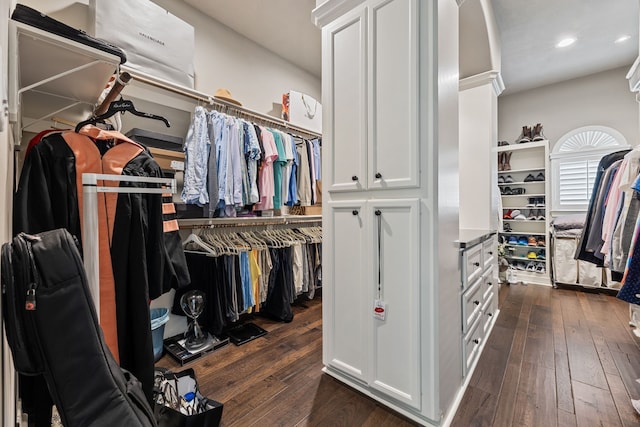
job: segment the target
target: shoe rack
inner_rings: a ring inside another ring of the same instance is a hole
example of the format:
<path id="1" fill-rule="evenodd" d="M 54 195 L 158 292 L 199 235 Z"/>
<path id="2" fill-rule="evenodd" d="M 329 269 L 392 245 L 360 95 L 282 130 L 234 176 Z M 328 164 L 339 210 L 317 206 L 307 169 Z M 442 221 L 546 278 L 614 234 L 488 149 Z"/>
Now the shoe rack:
<path id="1" fill-rule="evenodd" d="M 497 148 L 498 162 L 498 185 L 500 190 L 502 203 L 503 228 L 499 233 L 499 241 L 505 243 L 505 258 L 514 269 L 518 282 L 546 285 L 550 285 L 549 264 L 547 253 L 549 223 L 550 201 L 549 170 L 548 163 L 549 155 L 548 140 L 511 143 L 501 142 Z"/>

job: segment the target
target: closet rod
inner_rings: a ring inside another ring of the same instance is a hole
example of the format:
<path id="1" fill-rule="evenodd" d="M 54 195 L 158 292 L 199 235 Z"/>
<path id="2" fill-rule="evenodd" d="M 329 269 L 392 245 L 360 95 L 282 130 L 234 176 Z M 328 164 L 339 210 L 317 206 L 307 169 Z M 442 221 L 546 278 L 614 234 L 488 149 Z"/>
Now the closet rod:
<path id="1" fill-rule="evenodd" d="M 121 69 L 127 69 L 127 73 L 135 80 L 168 91 L 222 108 L 233 111 L 242 116 L 254 118 L 259 121 L 260 120 L 269 122 L 277 126 L 314 137 L 321 137 L 321 134 L 305 128 L 290 123 L 284 120 L 253 110 L 243 107 L 237 105 L 195 90 L 173 84 L 167 81 L 159 79 L 144 73 L 121 66 Z"/>

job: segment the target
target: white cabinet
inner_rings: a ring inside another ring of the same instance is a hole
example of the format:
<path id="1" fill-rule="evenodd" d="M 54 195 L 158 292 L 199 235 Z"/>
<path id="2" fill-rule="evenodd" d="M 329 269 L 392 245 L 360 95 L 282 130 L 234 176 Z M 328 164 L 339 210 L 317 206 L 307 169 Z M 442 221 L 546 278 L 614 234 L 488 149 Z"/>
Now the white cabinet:
<path id="1" fill-rule="evenodd" d="M 462 325 L 463 373 L 465 377 L 469 377 L 481 352 L 498 315 L 498 285 L 494 277 L 497 259 L 494 255 L 494 249 L 496 244 L 494 234 L 491 233 L 461 249 L 461 264 L 468 267 L 462 269 L 461 276 L 461 286 L 460 299 L 462 310 Z"/>
<path id="2" fill-rule="evenodd" d="M 324 319 L 324 358 L 327 365 L 414 407 L 420 406 L 419 315 L 419 247 L 418 243 L 419 217 L 419 199 L 398 200 L 329 202 L 325 226 L 332 232 L 325 238 L 324 245 L 329 245 L 328 258 L 323 258 L 325 281 L 333 285 L 324 289 L 323 299 Z M 386 312 L 384 320 L 374 317 L 374 300 L 385 302 Z"/>
<path id="3" fill-rule="evenodd" d="M 329 160 L 328 191 L 343 191 L 416 187 L 418 182 L 417 94 L 417 68 L 418 25 L 417 0 L 379 0 L 371 1 L 336 20 L 322 31 L 327 60 L 323 64 L 323 85 L 333 100 L 334 112 L 328 117 L 325 135 L 329 133 L 332 143 L 323 147 Z"/>
<path id="4" fill-rule="evenodd" d="M 314 11 L 316 23 L 322 27 L 323 55 L 323 198 L 323 361 L 326 373 L 419 423 L 434 425 L 446 424 L 461 390 L 463 376 L 459 266 L 457 180 L 443 178 L 457 175 L 457 120 L 457 75 L 457 5 L 455 1 L 385 0 L 327 0 Z M 477 258 L 478 280 L 483 274 L 482 246 Z M 384 320 L 375 311 L 377 300 L 385 308 Z"/>
<path id="5" fill-rule="evenodd" d="M 498 147 L 498 156 L 507 155 L 509 160 L 509 169 L 498 171 L 498 185 L 500 189 L 502 201 L 503 229 L 500 235 L 501 242 L 505 244 L 505 257 L 514 271 L 518 282 L 550 285 L 546 246 L 549 241 L 548 236 L 550 211 L 548 205 L 550 191 L 548 163 L 548 140 L 520 143 Z"/>

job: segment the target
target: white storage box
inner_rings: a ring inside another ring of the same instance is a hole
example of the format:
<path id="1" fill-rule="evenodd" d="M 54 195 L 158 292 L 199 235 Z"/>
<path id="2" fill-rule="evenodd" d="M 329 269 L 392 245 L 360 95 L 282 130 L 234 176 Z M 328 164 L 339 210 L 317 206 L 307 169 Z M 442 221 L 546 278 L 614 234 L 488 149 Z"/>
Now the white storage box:
<path id="1" fill-rule="evenodd" d="M 90 29 L 95 37 L 111 42 L 124 50 L 127 56 L 127 66 L 153 76 L 190 88 L 194 88 L 194 70 L 195 36 L 193 26 L 183 21 L 149 0 L 112 0 L 108 1 L 90 0 Z"/>

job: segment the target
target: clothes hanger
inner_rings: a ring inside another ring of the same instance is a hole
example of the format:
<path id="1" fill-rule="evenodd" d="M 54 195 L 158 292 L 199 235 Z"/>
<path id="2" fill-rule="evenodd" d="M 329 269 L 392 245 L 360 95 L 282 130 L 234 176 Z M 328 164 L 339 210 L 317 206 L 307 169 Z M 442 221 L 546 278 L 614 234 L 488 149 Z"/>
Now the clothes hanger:
<path id="1" fill-rule="evenodd" d="M 207 253 L 214 256 L 218 256 L 217 255 L 216 251 L 210 246 L 203 241 L 199 236 L 192 232 L 182 243 L 184 249 L 187 245 L 194 246 L 205 251 Z"/>
<path id="2" fill-rule="evenodd" d="M 169 121 L 165 118 L 161 116 L 136 110 L 136 109 L 132 101 L 123 99 L 111 102 L 106 112 L 100 115 L 91 117 L 91 118 L 78 123 L 75 128 L 75 132 L 79 132 L 82 127 L 89 124 L 95 125 L 97 123 L 111 117 L 118 112 L 129 112 L 137 116 L 157 120 L 164 122 L 167 127 L 171 127 Z"/>

